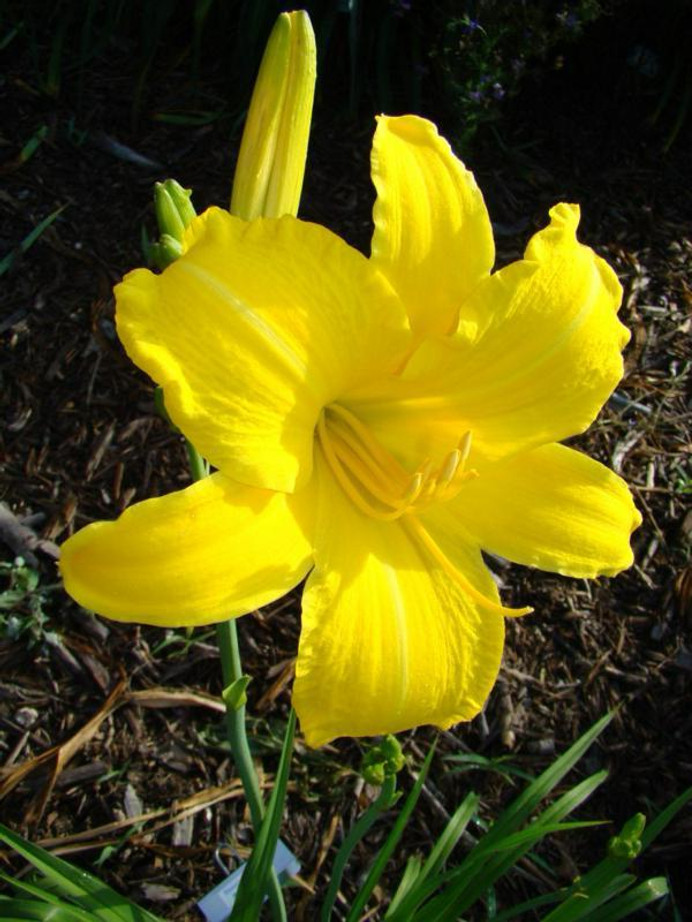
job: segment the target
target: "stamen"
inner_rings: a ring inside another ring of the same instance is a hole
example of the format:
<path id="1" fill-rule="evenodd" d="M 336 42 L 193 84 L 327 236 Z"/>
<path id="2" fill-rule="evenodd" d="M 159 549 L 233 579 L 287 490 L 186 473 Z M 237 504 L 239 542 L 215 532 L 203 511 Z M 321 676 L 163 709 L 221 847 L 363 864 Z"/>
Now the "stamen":
<path id="1" fill-rule="evenodd" d="M 381 520 L 392 520 L 397 518 L 402 514 L 398 511 L 387 512 L 379 509 L 366 498 L 354 483 L 342 466 L 341 462 L 335 452 L 330 439 L 323 414 L 321 414 L 317 424 L 319 441 L 331 470 L 341 487 L 357 508 L 368 516 Z"/>
<path id="2" fill-rule="evenodd" d="M 340 485 L 359 510 L 374 518 L 387 521 L 396 519 L 433 501 L 446 501 L 457 494 L 465 480 L 476 475 L 475 471 L 464 471 L 464 463 L 469 454 L 471 434 L 467 432 L 461 439 L 458 447 L 449 452 L 437 470 L 428 458 L 414 474 L 410 474 L 376 439 L 370 429 L 348 410 L 337 404 L 330 404 L 320 416 L 317 427 L 317 436 L 327 461 Z"/>
<path id="3" fill-rule="evenodd" d="M 357 454 L 348 444 L 335 441 L 333 446 L 335 453 L 348 469 L 352 470 L 356 477 L 370 493 L 384 504 L 391 504 L 392 500 L 391 484 L 389 490 L 373 477 L 364 457 Z"/>
<path id="4" fill-rule="evenodd" d="M 369 449 L 369 445 L 365 444 L 351 428 L 338 418 L 331 418 L 330 423 L 330 431 L 337 435 L 340 441 L 349 447 L 352 453 L 359 458 L 379 480 L 381 484 L 387 488 L 391 488 L 392 481 L 398 479 L 402 486 L 409 481 L 409 475 L 400 468 L 391 456 L 386 457 L 386 452 L 379 461 Z"/>
<path id="5" fill-rule="evenodd" d="M 422 473 L 419 472 L 414 474 L 407 489 L 402 498 L 402 502 L 407 506 L 413 505 L 419 496 L 424 483 L 424 477 Z"/>
<path id="6" fill-rule="evenodd" d="M 408 477 L 407 473 L 391 454 L 386 451 L 376 440 L 368 428 L 352 413 L 339 404 L 333 403 L 327 409 L 334 414 L 341 417 L 347 424 L 359 437 L 368 451 L 383 467 L 397 470 L 403 478 Z"/>
<path id="7" fill-rule="evenodd" d="M 461 489 L 464 482 L 478 477 L 478 472 L 473 469 L 466 471 L 465 467 L 471 448 L 471 432 L 467 431 L 461 438 L 456 449 L 448 457 L 448 463 L 453 454 L 459 457 L 451 477 L 446 478 L 446 465 L 439 479 L 439 489 L 436 498 L 447 501 L 455 497 Z"/>

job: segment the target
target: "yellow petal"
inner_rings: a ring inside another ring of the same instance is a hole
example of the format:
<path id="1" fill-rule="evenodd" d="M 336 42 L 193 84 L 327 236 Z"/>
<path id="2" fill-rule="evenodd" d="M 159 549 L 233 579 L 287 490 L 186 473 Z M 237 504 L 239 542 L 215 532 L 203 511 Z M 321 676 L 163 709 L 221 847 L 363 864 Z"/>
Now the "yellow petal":
<path id="1" fill-rule="evenodd" d="M 630 335 L 616 317 L 622 290 L 611 268 L 589 248 L 578 243 L 576 236 L 579 208 L 564 204 L 552 208 L 550 226 L 532 238 L 523 260 L 514 263 L 479 284 L 463 306 L 457 335 L 425 341 L 412 357 L 398 384 L 398 398 L 393 390 L 378 403 L 376 396 L 353 401 L 354 409 L 395 454 L 415 437 L 419 443 L 448 445 L 465 432 L 472 431 L 473 447 L 470 467 L 580 433 L 588 427 L 624 373 L 621 352 Z"/>
<path id="2" fill-rule="evenodd" d="M 273 217 L 297 213 L 303 184 L 316 77 L 316 49 L 314 32 L 307 12 L 301 11 L 280 14 L 269 38 L 255 85 L 241 144 L 233 185 L 231 212 L 248 221 L 260 216 Z"/>
<path id="3" fill-rule="evenodd" d="M 345 389 L 381 370 L 396 366 L 409 336 L 404 310 L 386 280 L 356 251 L 325 229 L 290 217 L 247 223 L 218 209 L 211 209 L 191 224 L 184 239 L 188 250 L 159 276 L 142 269 L 129 274 L 116 290 L 118 332 L 131 359 L 163 387 L 166 407 L 173 421 L 210 462 L 236 480 L 255 486 L 289 491 L 306 482 L 311 473 L 313 430 L 321 409 Z"/>
<path id="4" fill-rule="evenodd" d="M 418 117 L 409 115 L 396 118 L 380 116 L 374 138 L 372 154 L 372 177 L 377 193 L 374 211 L 375 230 L 372 243 L 372 259 L 388 276 L 406 304 L 414 331 L 422 336 L 432 332 L 446 334 L 455 328 L 461 303 L 482 278 L 486 278 L 494 262 L 494 241 L 486 206 L 473 176 L 454 155 L 447 141 L 440 137 L 433 123 Z"/>
<path id="5" fill-rule="evenodd" d="M 612 576 L 630 566 L 634 560 L 630 545 L 630 534 L 641 524 L 641 517 L 623 480 L 603 465 L 566 446 L 552 444 L 513 457 L 490 467 L 476 480 L 468 483 L 453 503 L 459 519 L 483 548 L 517 562 L 570 576 L 592 578 L 601 575 Z"/>
<path id="6" fill-rule="evenodd" d="M 300 582 L 311 565 L 309 490 L 294 495 L 278 494 L 239 485 L 217 473 L 179 492 L 144 501 L 126 510 L 117 521 L 92 523 L 62 545 L 60 566 L 68 593 L 81 605 L 112 619 L 172 627 L 207 624 L 244 614 L 280 597 Z"/>
<path id="7" fill-rule="evenodd" d="M 342 735 L 364 736 L 404 730 L 426 722 L 445 727 L 478 714 L 496 678 L 502 653 L 504 624 L 497 607 L 497 591 L 476 546 L 458 543 L 454 561 L 477 592 L 487 597 L 487 605 L 481 605 L 432 560 L 425 547 L 403 521 L 385 523 L 363 516 L 346 498 L 318 456 L 316 463 L 319 497 L 317 507 L 315 571 L 309 577 L 303 596 L 302 626 L 293 699 L 308 744 L 316 746 Z"/>

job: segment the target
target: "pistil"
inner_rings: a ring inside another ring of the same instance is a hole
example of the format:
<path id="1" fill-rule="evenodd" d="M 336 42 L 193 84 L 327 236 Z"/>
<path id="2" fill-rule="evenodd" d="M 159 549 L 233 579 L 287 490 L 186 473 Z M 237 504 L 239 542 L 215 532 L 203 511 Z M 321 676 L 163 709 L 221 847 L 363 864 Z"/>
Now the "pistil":
<path id="1" fill-rule="evenodd" d="M 421 522 L 415 517 L 409 517 L 405 522 L 405 526 L 411 538 L 421 546 L 438 567 L 454 581 L 482 608 L 510 617 L 519 617 L 532 612 L 533 608 L 527 607 L 515 609 L 503 607 L 500 602 L 496 602 L 482 594 L 449 559 L 435 542 Z"/>

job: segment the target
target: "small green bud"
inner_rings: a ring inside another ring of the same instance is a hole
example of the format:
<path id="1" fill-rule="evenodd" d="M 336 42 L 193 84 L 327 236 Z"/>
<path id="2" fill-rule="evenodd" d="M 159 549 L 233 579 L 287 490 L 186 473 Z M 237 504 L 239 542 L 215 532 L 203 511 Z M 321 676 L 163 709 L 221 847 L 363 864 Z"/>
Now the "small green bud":
<path id="1" fill-rule="evenodd" d="M 642 848 L 641 836 L 647 823 L 644 814 L 637 813 L 624 824 L 620 833 L 609 840 L 608 847 L 608 853 L 610 857 L 632 860 L 638 856 Z"/>
<path id="2" fill-rule="evenodd" d="M 405 764 L 405 759 L 399 743 L 393 735 L 389 734 L 378 743 L 373 745 L 364 755 L 361 770 L 361 774 L 368 783 L 375 785 L 381 785 L 387 776 L 395 775 Z"/>
<path id="3" fill-rule="evenodd" d="M 156 182 L 154 196 L 155 208 L 160 236 L 168 235 L 177 241 L 181 243 L 185 228 L 181 217 L 164 183 Z"/>
<path id="4" fill-rule="evenodd" d="M 154 197 L 156 214 L 161 237 L 168 235 L 181 244 L 185 230 L 195 216 L 195 211 L 191 202 L 191 190 L 185 189 L 173 179 L 168 179 L 161 183 L 157 182 L 155 186 Z"/>
<path id="5" fill-rule="evenodd" d="M 383 762 L 378 762 L 368 765 L 363 764 L 361 773 L 365 781 L 369 784 L 375 786 L 380 786 L 384 783 L 385 777 L 385 768 Z"/>
<path id="6" fill-rule="evenodd" d="M 405 764 L 405 758 L 402 751 L 401 746 L 395 736 L 388 734 L 379 744 L 380 751 L 385 760 L 386 770 L 387 774 L 394 774 L 401 770 Z"/>
<path id="7" fill-rule="evenodd" d="M 179 215 L 185 230 L 196 216 L 196 212 L 191 199 L 193 190 L 184 188 L 175 179 L 167 179 L 163 184 L 171 199 Z"/>
<path id="8" fill-rule="evenodd" d="M 151 257 L 155 265 L 160 269 L 164 269 L 182 255 L 182 247 L 181 243 L 169 234 L 163 234 L 157 243 L 152 244 L 151 249 Z"/>
<path id="9" fill-rule="evenodd" d="M 620 836 L 629 840 L 640 840 L 646 826 L 646 819 L 645 815 L 641 813 L 637 813 L 627 821 L 623 826 Z"/>

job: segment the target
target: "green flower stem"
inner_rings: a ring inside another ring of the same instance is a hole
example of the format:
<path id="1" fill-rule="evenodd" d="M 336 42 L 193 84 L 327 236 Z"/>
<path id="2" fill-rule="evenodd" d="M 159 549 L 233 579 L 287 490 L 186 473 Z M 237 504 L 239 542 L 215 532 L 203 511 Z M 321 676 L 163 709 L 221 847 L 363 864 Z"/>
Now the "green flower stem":
<path id="1" fill-rule="evenodd" d="M 259 835 L 265 811 L 265 807 L 247 739 L 245 719 L 245 706 L 232 707 L 226 704 L 226 730 L 232 753 L 250 811 L 255 837 Z M 228 688 L 243 676 L 235 618 L 216 624 L 217 639 L 222 669 L 224 688 Z M 269 883 L 269 896 L 273 918 L 278 922 L 286 922 L 287 916 L 280 884 L 276 873 L 272 867 Z M 207 464 L 193 445 L 186 439 L 186 445 L 192 479 L 196 481 L 208 476 Z"/>
<path id="2" fill-rule="evenodd" d="M 320 922 L 328 922 L 331 916 L 346 865 L 355 847 L 368 832 L 380 815 L 392 805 L 396 798 L 396 773 L 386 775 L 378 796 L 353 826 L 340 847 L 334 862 L 330 884 L 321 911 Z"/>
<path id="3" fill-rule="evenodd" d="M 245 704 L 234 708 L 226 706 L 226 721 L 227 733 L 238 772 L 240 776 L 249 807 L 254 829 L 258 833 L 264 816 L 264 805 L 247 738 L 245 722 Z M 230 619 L 216 624 L 217 639 L 222 668 L 224 687 L 228 687 L 243 676 L 239 652 L 238 635 L 235 619 Z"/>

